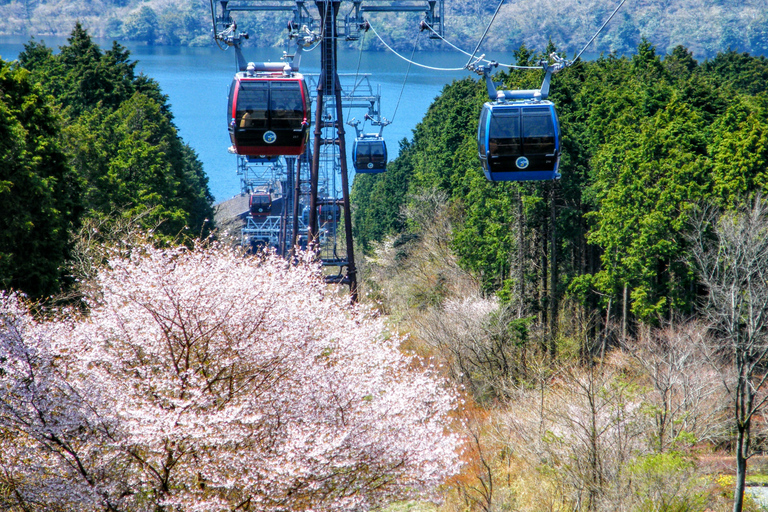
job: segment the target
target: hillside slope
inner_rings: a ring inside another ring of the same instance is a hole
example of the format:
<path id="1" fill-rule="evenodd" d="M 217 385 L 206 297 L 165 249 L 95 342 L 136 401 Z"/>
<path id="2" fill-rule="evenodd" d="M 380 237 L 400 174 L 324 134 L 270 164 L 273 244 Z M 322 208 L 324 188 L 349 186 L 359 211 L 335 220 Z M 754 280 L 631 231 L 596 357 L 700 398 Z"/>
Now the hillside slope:
<path id="1" fill-rule="evenodd" d="M 760 55 L 768 53 L 768 12 L 762 0 L 723 0 L 715 2 L 696 0 L 638 0 L 624 4 L 605 31 L 594 42 L 589 51 L 626 53 L 637 47 L 642 37 L 648 38 L 661 50 L 668 51 L 677 45 L 684 45 L 700 58 L 709 57 L 728 48 Z M 208 0 L 103 0 L 99 2 L 80 0 L 0 0 L 0 34 L 33 35 L 68 35 L 77 19 L 94 36 L 161 44 L 203 45 L 212 44 L 210 36 L 210 4 Z M 485 41 L 484 49 L 516 49 L 523 43 L 532 48 L 544 48 L 549 39 L 570 54 L 579 51 L 619 4 L 618 0 L 521 0 L 503 5 Z M 496 8 L 498 2 L 486 0 L 446 0 L 445 24 L 448 39 L 465 48 L 473 48 Z M 238 26 L 250 32 L 252 45 L 270 45 L 282 43 L 286 37 L 284 29 L 287 13 L 237 14 Z M 404 15 L 372 13 L 368 19 L 387 42 L 399 48 L 411 48 L 418 29 L 420 14 Z M 423 48 L 448 49 L 442 42 L 430 40 L 425 36 L 418 42 Z M 364 44 L 371 49 L 384 49 L 383 44 L 370 34 Z M 340 15 L 346 15 L 352 4 L 344 1 Z"/>

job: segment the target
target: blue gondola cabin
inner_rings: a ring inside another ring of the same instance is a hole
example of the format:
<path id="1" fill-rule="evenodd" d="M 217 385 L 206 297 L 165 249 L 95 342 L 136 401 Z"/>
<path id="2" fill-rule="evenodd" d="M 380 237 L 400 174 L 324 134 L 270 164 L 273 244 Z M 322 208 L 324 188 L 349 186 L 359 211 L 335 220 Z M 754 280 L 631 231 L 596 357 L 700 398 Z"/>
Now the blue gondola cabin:
<path id="1" fill-rule="evenodd" d="M 481 113 L 478 131 L 478 151 L 485 176 L 489 181 L 516 181 L 549 180 L 559 178 L 560 142 L 559 124 L 554 106 L 549 100 L 536 101 L 506 102 L 485 103 Z"/>
<path id="2" fill-rule="evenodd" d="M 386 172 L 387 156 L 386 144 L 383 138 L 377 135 L 371 135 L 367 134 L 356 138 L 353 147 L 353 165 L 357 173 L 369 173 L 369 174 Z"/>

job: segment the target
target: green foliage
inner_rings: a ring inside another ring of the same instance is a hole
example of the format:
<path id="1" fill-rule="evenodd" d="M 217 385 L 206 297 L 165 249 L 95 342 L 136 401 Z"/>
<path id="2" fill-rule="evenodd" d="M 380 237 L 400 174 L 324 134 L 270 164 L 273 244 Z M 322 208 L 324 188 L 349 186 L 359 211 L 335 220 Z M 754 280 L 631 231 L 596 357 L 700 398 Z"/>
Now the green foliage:
<path id="1" fill-rule="evenodd" d="M 626 127 L 614 135 L 593 159 L 596 176 L 593 191 L 600 208 L 589 215 L 594 227 L 588 239 L 592 243 L 603 248 L 603 269 L 612 277 L 609 283 L 610 289 L 600 291 L 607 293 L 629 285 L 633 295 L 633 312 L 645 322 L 664 314 L 675 301 L 682 307 L 694 298 L 685 296 L 691 285 L 689 273 L 679 261 L 685 248 L 677 234 L 684 229 L 690 204 L 705 198 L 706 142 L 703 133 L 702 119 L 684 105 L 672 102 L 663 110 L 644 120 L 639 128 Z"/>
<path id="2" fill-rule="evenodd" d="M 71 250 L 71 240 L 83 220 L 91 220 L 109 229 L 109 222 L 118 222 L 117 216 L 139 221 L 144 230 L 156 229 L 161 241 L 207 234 L 211 227 L 212 199 L 202 167 L 193 150 L 178 137 L 166 98 L 152 79 L 134 75 L 135 62 L 129 60 L 129 52 L 116 43 L 105 53 L 92 42 L 86 31 L 78 24 L 58 55 L 41 43 L 29 41 L 16 64 L 0 63 L 0 206 L 6 214 L 0 220 L 0 288 L 17 288 L 38 299 L 59 292 L 65 282 L 63 269 Z"/>
<path id="3" fill-rule="evenodd" d="M 488 183 L 483 176 L 476 154 L 477 115 L 487 96 L 483 84 L 467 79 L 450 84 L 436 99 L 401 155 L 390 167 L 397 172 L 377 177 L 376 185 L 359 180 L 355 197 L 357 232 L 366 244 L 405 229 L 418 235 L 419 227 L 386 220 L 381 211 L 396 217 L 407 197 L 394 191 L 407 189 L 413 198 L 433 187 L 446 192 L 456 219 L 450 241 L 461 265 L 479 278 L 486 293 L 498 293 L 504 302 L 520 303 L 528 313 L 542 313 L 566 291 L 597 319 L 625 311 L 636 321 L 653 324 L 674 315 L 690 313 L 697 298 L 696 274 L 685 264 L 689 213 L 694 205 L 710 201 L 728 209 L 766 191 L 768 177 L 768 101 L 764 95 L 766 59 L 728 51 L 700 65 L 686 48 L 678 46 L 662 58 L 648 40 L 641 41 L 633 58 L 604 57 L 588 62 L 578 62 L 553 77 L 550 97 L 557 106 L 562 132 L 561 180 L 555 185 L 544 183 Z M 513 70 L 496 75 L 506 88 L 535 88 L 541 84 L 542 72 Z M 523 46 L 516 52 L 518 63 L 527 64 L 543 57 Z M 551 283 L 551 235 L 556 232 L 556 280 Z"/>
<path id="4" fill-rule="evenodd" d="M 693 510 L 705 510 L 708 503 L 708 479 L 695 475 L 695 466 L 692 461 L 675 452 L 667 452 L 637 458 L 629 464 L 628 469 L 635 495 L 638 503 L 633 510 L 637 512 L 649 512 L 662 510 L 669 512 L 687 512 Z"/>
<path id="5" fill-rule="evenodd" d="M 159 233 L 171 238 L 178 236 L 187 227 L 193 236 L 205 235 L 211 226 L 207 219 L 212 219 L 212 200 L 201 164 L 192 150 L 178 137 L 166 96 L 152 79 L 133 73 L 136 63 L 131 61 L 129 52 L 117 43 L 104 53 L 94 42 L 79 23 L 57 56 L 41 44 L 30 42 L 19 57 L 19 63 L 31 71 L 32 75 L 60 106 L 66 121 L 64 136 L 65 147 L 71 164 L 85 183 L 83 201 L 88 217 L 109 218 L 117 214 L 136 219 L 142 219 L 143 227 L 149 230 L 160 226 Z"/>
<path id="6" fill-rule="evenodd" d="M 723 207 L 734 208 L 741 201 L 753 199 L 755 194 L 764 193 L 768 184 L 768 127 L 768 101 L 764 95 L 756 98 L 748 97 L 739 97 L 717 121 L 713 128 L 714 134 L 710 148 L 713 162 L 712 176 L 713 180 L 713 202 Z"/>
<path id="7" fill-rule="evenodd" d="M 103 52 L 93 42 L 81 25 L 77 24 L 68 40 L 68 44 L 60 48 L 60 53 L 56 55 L 42 44 L 32 41 L 25 45 L 25 51 L 20 54 L 18 59 L 21 66 L 31 71 L 33 79 L 40 82 L 47 93 L 53 95 L 57 103 L 66 108 L 65 117 L 75 118 L 87 110 L 100 104 L 108 108 L 115 108 L 128 96 L 132 93 L 135 63 L 128 60 L 129 52 L 115 42 L 109 51 Z"/>
<path id="8" fill-rule="evenodd" d="M 128 39 L 141 41 L 154 42 L 156 38 L 156 33 L 158 30 L 158 16 L 152 8 L 146 5 L 142 5 L 138 10 L 131 13 L 125 22 L 124 29 L 124 33 Z"/>
<path id="9" fill-rule="evenodd" d="M 36 299 L 59 291 L 63 265 L 70 252 L 69 232 L 76 224 L 80 215 L 79 190 L 80 181 L 67 164 L 67 160 L 59 142 L 59 118 L 39 87 L 31 81 L 28 72 L 0 60 L 0 210 L 4 213 L 0 218 L 0 288 L 21 290 Z"/>
<path id="10" fill-rule="evenodd" d="M 719 53 L 711 60 L 704 63 L 703 67 L 706 72 L 723 85 L 729 86 L 740 92 L 753 95 L 768 91 L 768 60 L 765 56 L 755 57 L 745 53 L 739 53 L 729 48 L 727 52 Z"/>

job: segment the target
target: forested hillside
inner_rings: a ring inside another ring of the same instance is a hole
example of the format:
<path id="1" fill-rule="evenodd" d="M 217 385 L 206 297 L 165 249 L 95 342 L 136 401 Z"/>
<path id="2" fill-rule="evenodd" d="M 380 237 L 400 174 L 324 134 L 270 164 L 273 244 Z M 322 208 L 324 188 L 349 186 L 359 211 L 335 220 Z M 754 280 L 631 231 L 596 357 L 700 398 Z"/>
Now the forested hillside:
<path id="1" fill-rule="evenodd" d="M 198 159 L 176 134 L 166 98 L 152 79 L 136 75 L 127 51 L 116 43 L 105 52 L 79 24 L 59 52 L 32 40 L 14 63 L 0 62 L 0 209 L 0 378 L 0 507 L 10 511 L 311 510 L 334 512 L 376 509 L 452 512 L 527 511 L 759 511 L 744 485 L 765 479 L 768 341 L 768 59 L 728 50 L 700 62 L 682 45 L 663 52 L 644 39 L 627 55 L 578 62 L 554 76 L 550 97 L 557 106 L 563 135 L 562 178 L 557 182 L 488 183 L 477 159 L 477 116 L 487 96 L 484 84 L 469 78 L 447 85 L 384 175 L 357 175 L 352 192 L 354 234 L 360 249 L 361 295 L 368 305 L 357 305 L 327 286 L 321 266 L 306 254 L 289 264 L 271 254 L 244 255 L 212 242 L 190 240 L 208 234 L 211 198 Z M 78 308 L 41 308 L 7 289 L 22 290 L 37 300 L 64 291 L 76 294 Z M 498 73 L 507 88 L 537 88 L 543 79 L 540 69 Z M 558 50 L 552 41 L 540 54 L 519 45 L 516 63 L 528 66 Z"/>
<path id="2" fill-rule="evenodd" d="M 211 229 L 212 199 L 201 164 L 193 150 L 178 137 L 167 100 L 154 80 L 134 73 L 135 62 L 131 62 L 127 50 L 116 44 L 106 52 L 97 47 L 79 24 L 58 54 L 43 44 L 31 40 L 15 64 L 0 62 L 0 123 L 2 159 L 0 163 L 0 207 L 4 212 L 0 234 L 0 287 L 20 290 L 34 297 L 44 297 L 61 291 L 81 277 L 73 266 L 89 241 L 104 241 L 128 226 L 153 232 L 166 240 L 204 235 Z"/>
<path id="3" fill-rule="evenodd" d="M 401 212 L 412 198 L 434 189 L 445 193 L 456 219 L 451 241 L 463 267 L 479 276 L 485 290 L 508 298 L 514 290 L 523 290 L 524 309 L 546 314 L 546 301 L 568 296 L 604 318 L 628 308 L 626 314 L 645 324 L 691 312 L 697 297 L 695 278 L 681 260 L 687 249 L 685 239 L 691 209 L 707 201 L 727 209 L 765 192 L 768 126 L 768 59 L 729 51 L 699 64 L 683 46 L 661 57 L 650 43 L 643 42 L 632 59 L 607 57 L 575 65 L 554 76 L 550 96 L 557 106 L 563 134 L 562 179 L 557 182 L 489 183 L 483 176 L 477 156 L 476 135 L 478 110 L 487 97 L 485 83 L 468 78 L 447 86 L 417 128 L 412 141 L 403 141 L 401 154 L 383 175 L 357 175 L 353 189 L 356 240 L 368 251 L 372 242 L 409 232 Z M 544 74 L 537 71 L 500 72 L 496 78 L 512 88 L 537 88 Z M 521 66 L 531 63 L 536 57 L 524 48 L 516 52 Z M 551 256 L 548 245 L 554 236 L 557 246 L 555 267 L 546 263 Z M 546 273 L 551 266 L 556 274 L 554 291 Z"/>
<path id="4" fill-rule="evenodd" d="M 766 473 L 766 460 L 753 455 L 763 449 L 764 371 L 768 349 L 768 290 L 765 285 L 768 221 L 768 59 L 730 51 L 699 63 L 682 45 L 665 54 L 644 40 L 631 57 L 608 57 L 578 63 L 554 76 L 549 98 L 557 105 L 564 145 L 558 182 L 488 183 L 477 159 L 477 121 L 482 103 L 488 100 L 485 84 L 469 78 L 447 85 L 384 175 L 356 175 L 352 193 L 354 234 L 367 256 L 360 261 L 364 293 L 400 328 L 413 334 L 408 348 L 436 358 L 472 399 L 465 408 L 465 432 L 472 446 L 469 462 L 446 510 L 761 510 L 744 494 L 745 482 Z M 538 88 L 544 72 L 529 70 L 497 73 L 506 88 Z M 516 52 L 518 64 L 527 65 L 542 57 L 523 47 Z"/>
<path id="5" fill-rule="evenodd" d="M 61 0 L 0 0 L 0 34 L 41 35 L 67 35 L 77 20 L 94 36 L 161 44 L 211 45 L 210 0 L 107 0 L 100 2 Z M 768 13 L 762 0 L 724 0 L 713 2 L 690 0 L 671 2 L 660 0 L 639 0 L 626 3 L 608 28 L 593 44 L 591 51 L 626 53 L 635 49 L 643 36 L 649 38 L 664 52 L 670 51 L 677 45 L 684 45 L 701 59 L 730 48 L 758 55 L 768 53 Z M 618 4 L 618 0 L 520 0 L 503 5 L 488 35 L 484 49 L 512 50 L 523 44 L 541 49 L 549 39 L 571 56 L 581 49 Z M 486 0 L 446 0 L 446 37 L 454 43 L 471 50 L 491 18 L 499 2 Z M 369 17 L 372 24 L 387 42 L 401 49 L 412 48 L 421 15 L 398 15 L 372 12 Z M 251 43 L 260 46 L 278 44 L 283 38 L 287 13 L 268 14 L 238 13 L 238 25 L 251 34 Z M 448 49 L 444 44 L 423 37 L 419 43 L 423 48 Z M 365 43 L 368 48 L 383 49 L 382 43 L 372 36 Z M 341 14 L 345 15 L 352 5 L 343 6 Z"/>

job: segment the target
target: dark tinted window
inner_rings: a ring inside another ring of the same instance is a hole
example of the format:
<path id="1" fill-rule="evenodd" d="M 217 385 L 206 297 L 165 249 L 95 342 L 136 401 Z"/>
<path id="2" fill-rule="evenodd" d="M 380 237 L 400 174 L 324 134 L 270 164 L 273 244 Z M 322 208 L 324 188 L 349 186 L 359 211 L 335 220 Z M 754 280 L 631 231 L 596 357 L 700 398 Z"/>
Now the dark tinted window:
<path id="1" fill-rule="evenodd" d="M 555 132 L 553 120 L 550 113 L 546 115 L 530 115 L 526 112 L 523 118 L 523 143 L 525 154 L 551 154 L 555 153 Z"/>
<path id="2" fill-rule="evenodd" d="M 272 119 L 271 127 L 274 129 L 301 129 L 304 118 L 303 96 L 298 81 L 284 81 L 286 82 L 273 81 L 271 84 L 271 91 L 270 104 Z"/>
<path id="3" fill-rule="evenodd" d="M 486 147 L 485 143 L 486 135 L 486 129 L 488 110 L 487 108 L 483 108 L 481 114 L 479 122 L 478 133 L 478 150 L 479 154 L 485 157 L 486 153 Z"/>
<path id="4" fill-rule="evenodd" d="M 386 154 L 385 145 L 383 141 L 377 141 L 370 143 L 370 149 L 371 161 L 381 164 L 385 162 L 386 158 Z"/>
<path id="5" fill-rule="evenodd" d="M 241 81 L 239 87 L 237 102 L 236 121 L 236 125 L 241 128 L 266 128 L 268 116 L 269 96 L 269 83 L 252 81 L 253 82 Z"/>
<path id="6" fill-rule="evenodd" d="M 520 131 L 520 118 L 518 109 L 505 109 L 498 111 L 493 111 L 490 123 L 489 132 L 489 150 L 492 156 L 510 156 L 521 154 Z"/>
<path id="7" fill-rule="evenodd" d="M 375 164 L 377 169 L 383 167 L 386 163 L 386 143 L 381 139 L 373 140 L 360 140 L 356 141 L 354 158 L 356 167 L 361 168 L 367 167 L 369 163 Z"/>
<path id="8" fill-rule="evenodd" d="M 357 167 L 364 167 L 372 161 L 371 156 L 371 143 L 367 141 L 358 141 L 356 145 L 355 164 L 356 162 Z"/>

